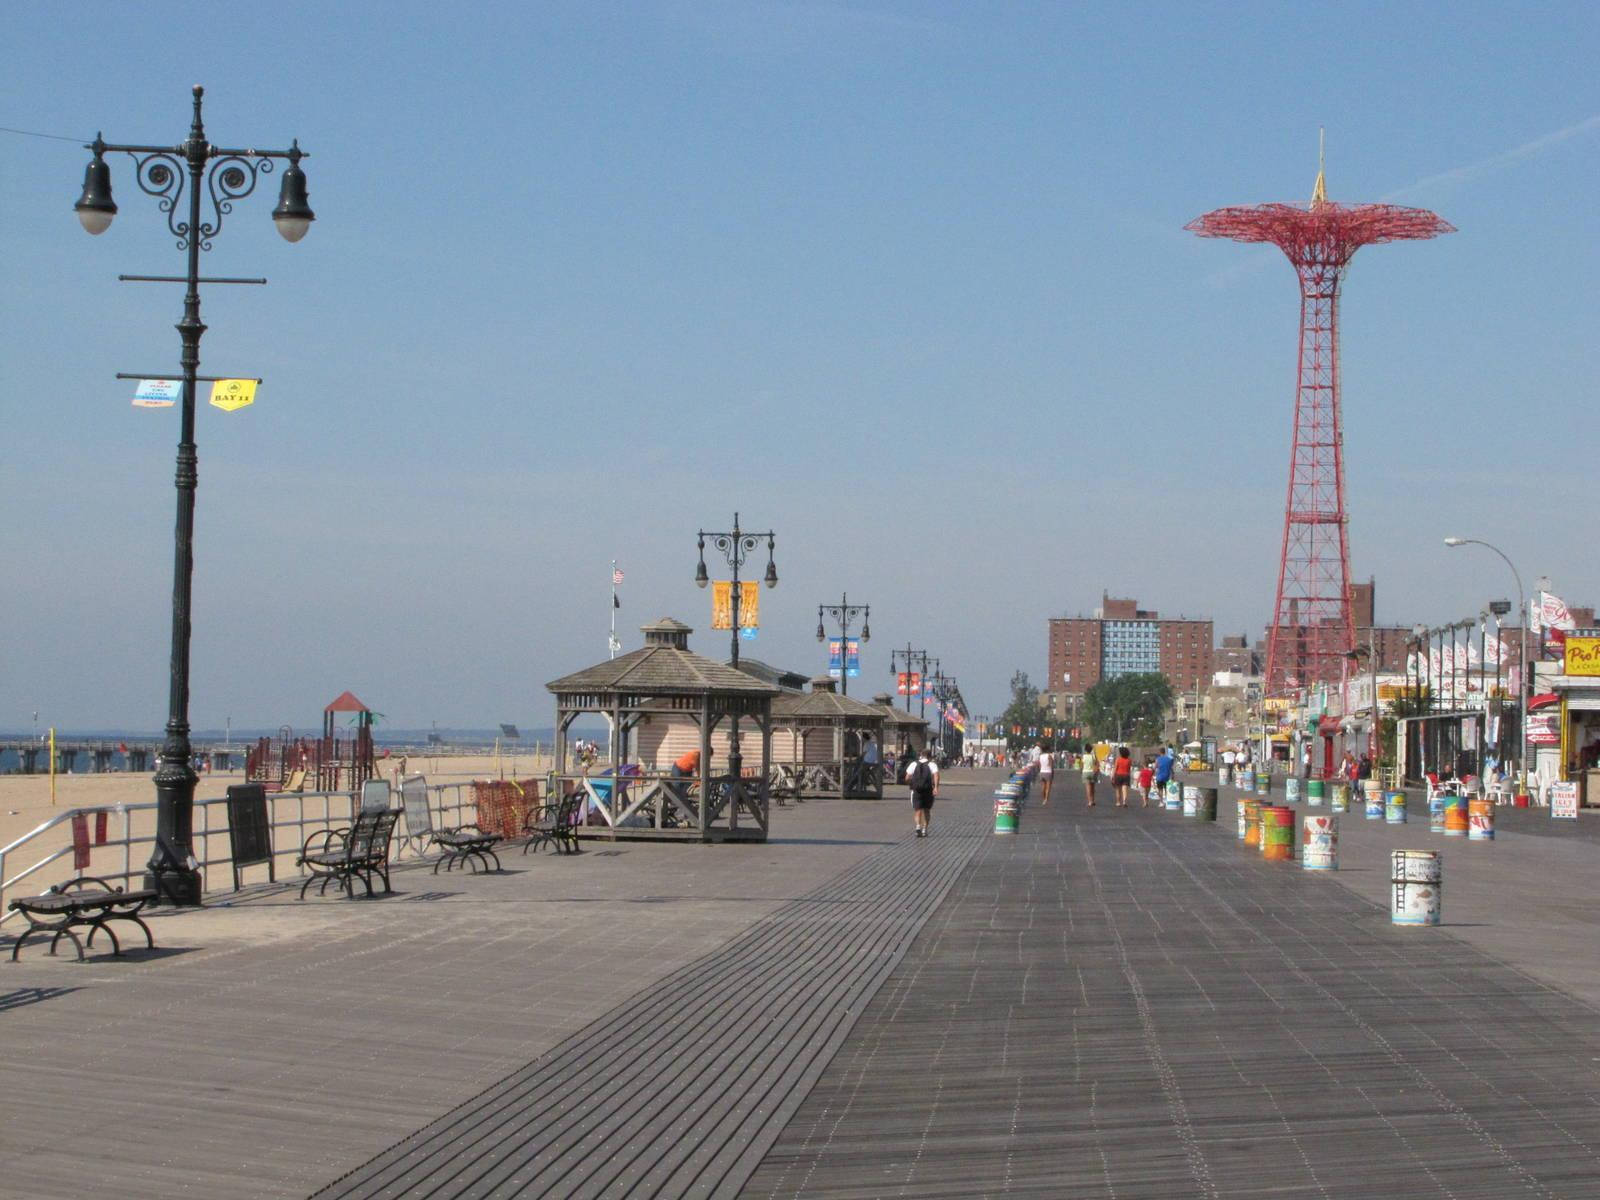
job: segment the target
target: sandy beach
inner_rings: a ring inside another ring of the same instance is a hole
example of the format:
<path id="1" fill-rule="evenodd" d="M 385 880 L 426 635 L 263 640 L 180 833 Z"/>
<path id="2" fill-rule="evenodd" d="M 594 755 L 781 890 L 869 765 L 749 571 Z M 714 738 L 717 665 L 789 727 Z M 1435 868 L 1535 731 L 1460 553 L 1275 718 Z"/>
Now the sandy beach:
<path id="1" fill-rule="evenodd" d="M 0 847 L 6 846 L 52 818 L 75 809 L 114 809 L 120 805 L 148 804 L 156 799 L 151 773 L 120 772 L 96 774 L 57 774 L 54 783 L 54 804 L 51 797 L 51 778 L 47 775 L 0 775 Z M 524 752 L 516 754 L 414 754 L 407 756 L 406 773 L 425 773 L 430 784 L 468 783 L 475 780 L 540 777 L 551 768 L 551 755 Z M 196 801 L 224 798 L 228 785 L 244 782 L 243 770 L 203 773 L 196 790 Z M 65 823 L 19 856 L 30 863 L 57 846 L 70 844 L 70 827 Z M 143 833 L 154 827 L 149 813 L 134 815 L 134 832 Z M 380 769 L 391 776 L 399 769 L 399 757 L 393 756 L 379 761 Z M 72 873 L 69 869 L 53 872 L 45 882 L 54 882 Z M 96 860 L 90 870 L 109 868 Z M 281 841 L 274 847 L 282 853 L 289 850 Z M 11 874 L 16 866 L 8 861 L 6 871 Z"/>

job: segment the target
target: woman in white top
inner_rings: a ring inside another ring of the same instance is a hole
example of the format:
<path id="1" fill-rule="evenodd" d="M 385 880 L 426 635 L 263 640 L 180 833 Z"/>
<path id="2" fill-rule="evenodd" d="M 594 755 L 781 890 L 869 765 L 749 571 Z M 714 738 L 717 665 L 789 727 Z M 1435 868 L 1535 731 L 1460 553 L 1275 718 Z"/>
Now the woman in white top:
<path id="1" fill-rule="evenodd" d="M 1041 786 L 1041 806 L 1048 805 L 1050 797 L 1054 766 L 1052 752 L 1042 744 L 1037 760 L 1039 770 Z"/>

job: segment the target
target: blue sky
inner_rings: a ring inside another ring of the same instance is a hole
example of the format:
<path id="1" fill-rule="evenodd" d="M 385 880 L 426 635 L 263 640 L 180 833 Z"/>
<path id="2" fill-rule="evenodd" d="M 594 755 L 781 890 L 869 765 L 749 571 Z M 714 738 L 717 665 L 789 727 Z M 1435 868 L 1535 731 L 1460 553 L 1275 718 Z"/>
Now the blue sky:
<path id="1" fill-rule="evenodd" d="M 1493 554 L 1441 545 L 1446 533 L 1489 539 L 1575 604 L 1600 601 L 1589 430 L 1596 378 L 1598 35 L 1591 5 L 1170 5 L 747 3 L 360 4 L 7 6 L 0 126 L 111 142 L 179 142 L 187 131 L 190 84 L 205 83 L 208 134 L 218 145 L 303 146 L 316 226 L 294 247 L 271 230 L 276 177 L 228 217 L 204 270 L 270 278 L 268 288 L 208 288 L 201 371 L 266 379 L 253 409 L 200 412 L 192 715 L 195 726 L 312 726 L 323 704 L 349 687 L 400 726 L 547 722 L 545 681 L 605 656 L 611 558 L 626 570 L 621 629 L 670 613 L 697 627 L 696 650 L 721 652 L 693 578 L 696 528 L 774 528 L 780 576 L 752 654 L 806 670 L 822 667 L 814 610 L 844 592 L 873 606 L 862 691 L 889 683 L 888 647 L 912 642 L 939 655 L 978 711 L 1000 707 L 1013 668 L 1044 676 L 1046 616 L 1092 610 L 1104 590 L 1256 636 L 1271 614 L 1290 431 L 1297 311 L 1294 277 L 1276 250 L 1195 239 L 1182 225 L 1218 205 L 1306 199 L 1325 125 L 1330 197 L 1433 207 L 1458 234 L 1360 252 L 1344 288 L 1342 346 L 1353 573 L 1377 578 L 1381 621 L 1453 621 L 1511 586 Z M 107 235 L 88 239 L 71 213 L 87 155 L 76 143 L 0 133 L 0 240 L 11 275 L 0 326 L 0 504 L 10 536 L 1 587 L 0 728 L 159 727 L 166 705 L 176 412 L 135 410 L 117 370 L 176 370 L 180 288 L 115 282 L 117 273 L 181 273 L 182 258 L 124 159 L 111 162 L 120 214 Z"/>

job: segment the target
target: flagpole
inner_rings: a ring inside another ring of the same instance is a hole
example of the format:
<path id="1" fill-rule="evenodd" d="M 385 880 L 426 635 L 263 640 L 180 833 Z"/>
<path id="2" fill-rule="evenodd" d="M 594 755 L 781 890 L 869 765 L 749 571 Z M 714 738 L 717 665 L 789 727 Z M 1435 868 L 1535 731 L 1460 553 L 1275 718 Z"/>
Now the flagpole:
<path id="1" fill-rule="evenodd" d="M 616 635 L 616 613 L 618 609 L 616 574 L 616 560 L 611 560 L 611 597 L 612 601 L 610 615 L 611 622 L 609 643 L 610 658 L 614 659 L 619 649 L 619 645 Z"/>

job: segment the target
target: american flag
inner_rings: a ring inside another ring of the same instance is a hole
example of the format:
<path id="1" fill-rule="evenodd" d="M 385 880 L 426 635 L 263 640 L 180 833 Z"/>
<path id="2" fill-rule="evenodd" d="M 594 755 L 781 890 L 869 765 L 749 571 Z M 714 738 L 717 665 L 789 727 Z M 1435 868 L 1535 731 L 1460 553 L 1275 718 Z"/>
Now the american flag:
<path id="1" fill-rule="evenodd" d="M 614 567 L 612 574 L 612 579 L 613 587 L 622 584 L 624 578 L 624 574 L 622 570 Z"/>

